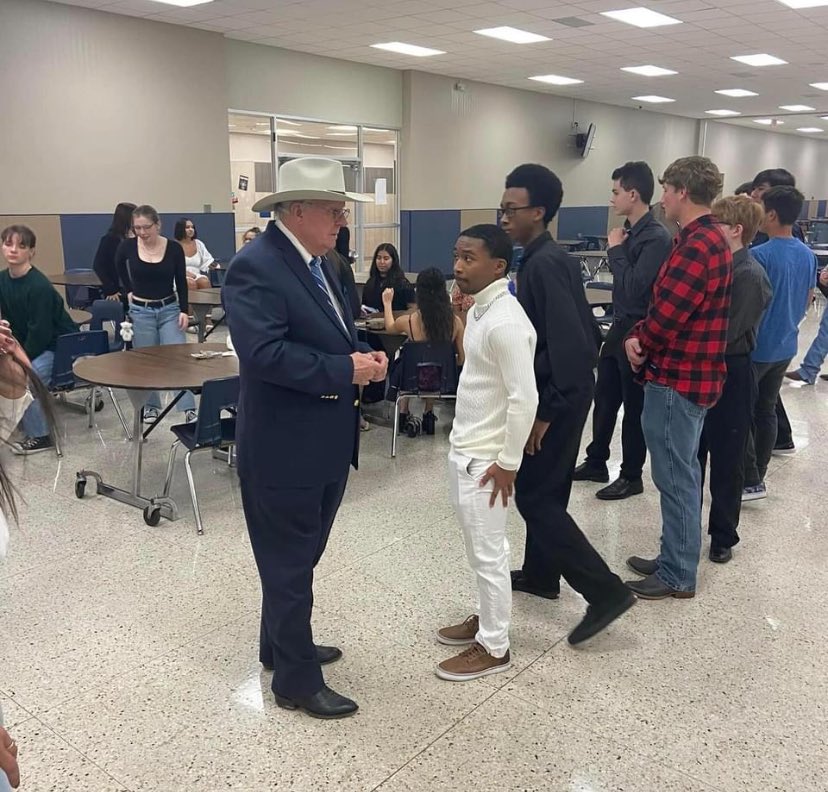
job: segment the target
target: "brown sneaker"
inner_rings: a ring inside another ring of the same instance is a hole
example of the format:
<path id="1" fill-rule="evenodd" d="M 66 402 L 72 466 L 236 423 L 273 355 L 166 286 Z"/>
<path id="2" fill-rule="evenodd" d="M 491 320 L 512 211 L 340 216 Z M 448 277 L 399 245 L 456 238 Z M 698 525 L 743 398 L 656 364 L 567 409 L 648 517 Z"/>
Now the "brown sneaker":
<path id="1" fill-rule="evenodd" d="M 438 677 L 444 680 L 462 682 L 479 678 L 508 670 L 511 666 L 509 650 L 502 658 L 496 658 L 489 654 L 482 645 L 476 643 L 456 656 L 438 664 L 435 670 Z"/>
<path id="2" fill-rule="evenodd" d="M 461 624 L 442 628 L 437 631 L 437 639 L 441 644 L 448 645 L 467 645 L 475 642 L 477 633 L 479 629 L 479 617 L 475 615 L 470 616 Z"/>

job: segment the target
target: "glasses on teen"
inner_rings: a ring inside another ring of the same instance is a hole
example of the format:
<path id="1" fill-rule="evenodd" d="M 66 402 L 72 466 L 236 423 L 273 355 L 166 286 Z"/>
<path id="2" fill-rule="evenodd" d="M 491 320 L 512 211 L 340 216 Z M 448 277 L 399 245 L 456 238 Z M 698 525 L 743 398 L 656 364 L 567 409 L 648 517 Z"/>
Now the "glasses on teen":
<path id="1" fill-rule="evenodd" d="M 133 225 L 133 230 L 137 233 L 150 231 L 156 224 L 155 223 L 151 223 L 147 225 Z"/>
<path id="2" fill-rule="evenodd" d="M 522 210 L 535 208 L 529 204 L 525 206 L 519 206 L 515 207 L 513 206 L 500 208 L 501 215 L 504 217 L 510 218 L 514 217 L 517 212 Z"/>

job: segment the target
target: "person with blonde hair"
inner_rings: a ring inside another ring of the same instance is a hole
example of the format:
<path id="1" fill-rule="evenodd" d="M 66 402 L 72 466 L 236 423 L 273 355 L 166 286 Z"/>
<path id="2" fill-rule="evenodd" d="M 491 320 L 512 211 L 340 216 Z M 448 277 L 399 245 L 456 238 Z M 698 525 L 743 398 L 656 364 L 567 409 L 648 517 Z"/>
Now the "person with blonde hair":
<path id="1" fill-rule="evenodd" d="M 763 219 L 763 208 L 744 194 L 720 199 L 712 206 L 712 214 L 725 236 L 733 258 L 731 296 L 725 356 L 727 375 L 720 399 L 708 412 L 705 418 L 699 449 L 699 459 L 703 478 L 709 456 L 711 501 L 708 530 L 711 540 L 709 559 L 717 563 L 726 563 L 732 559 L 732 548 L 739 542 L 738 529 L 745 473 L 744 456 L 752 420 L 752 407 L 757 395 L 757 378 L 751 355 L 756 345 L 757 328 L 772 295 L 771 285 L 763 268 L 750 254 L 748 248 Z"/>

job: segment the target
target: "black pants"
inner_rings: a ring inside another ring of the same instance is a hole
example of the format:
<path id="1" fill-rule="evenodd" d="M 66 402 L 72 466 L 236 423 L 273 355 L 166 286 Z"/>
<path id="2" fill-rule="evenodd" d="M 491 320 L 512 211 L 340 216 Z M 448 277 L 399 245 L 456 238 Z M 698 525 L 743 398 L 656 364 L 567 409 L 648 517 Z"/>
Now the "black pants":
<path id="1" fill-rule="evenodd" d="M 752 410 L 756 399 L 757 387 L 755 370 L 748 355 L 726 356 L 727 378 L 719 401 L 707 412 L 700 441 L 699 459 L 704 480 L 708 456 L 710 460 L 710 483 L 711 503 L 708 532 L 714 545 L 725 548 L 734 547 L 739 541 L 738 528 L 740 517 L 742 492 L 745 478 L 744 467 L 745 452 L 752 421 Z"/>
<path id="2" fill-rule="evenodd" d="M 646 446 L 641 425 L 641 415 L 644 399 L 644 388 L 634 380 L 634 374 L 623 350 L 615 344 L 608 350 L 605 343 L 598 366 L 592 422 L 592 441 L 586 450 L 588 465 L 599 468 L 605 467 L 610 457 L 610 447 L 619 409 L 623 403 L 624 413 L 622 421 L 622 463 L 620 473 L 622 478 L 634 481 L 641 479 L 642 470 L 646 457 Z"/>
<path id="3" fill-rule="evenodd" d="M 260 636 L 260 661 L 275 668 L 272 684 L 273 691 L 287 697 L 303 697 L 318 692 L 324 684 L 314 645 L 311 626 L 313 570 L 324 552 L 333 522 L 343 496 L 348 477 L 347 473 L 335 482 L 303 488 L 283 488 L 260 486 L 241 480 L 242 501 L 249 534 L 262 585 L 263 597 Z"/>
<path id="4" fill-rule="evenodd" d="M 763 482 L 776 440 L 778 427 L 776 409 L 780 388 L 791 359 L 768 363 L 755 363 L 758 386 L 758 391 L 753 414 L 753 426 L 747 445 L 745 460 L 745 486 L 754 486 Z"/>
<path id="5" fill-rule="evenodd" d="M 551 424 L 542 442 L 541 449 L 532 456 L 525 454 L 515 484 L 515 503 L 526 524 L 527 535 L 523 572 L 535 585 L 548 590 L 558 590 L 561 576 L 591 604 L 599 604 L 624 596 L 626 591 L 621 580 L 612 572 L 567 512 L 573 472 L 590 403 L 588 395 L 569 415 L 562 416 Z"/>
<path id="6" fill-rule="evenodd" d="M 777 419 L 777 434 L 775 447 L 784 446 L 789 446 L 793 444 L 792 428 L 780 395 L 777 400 L 775 412 Z"/>

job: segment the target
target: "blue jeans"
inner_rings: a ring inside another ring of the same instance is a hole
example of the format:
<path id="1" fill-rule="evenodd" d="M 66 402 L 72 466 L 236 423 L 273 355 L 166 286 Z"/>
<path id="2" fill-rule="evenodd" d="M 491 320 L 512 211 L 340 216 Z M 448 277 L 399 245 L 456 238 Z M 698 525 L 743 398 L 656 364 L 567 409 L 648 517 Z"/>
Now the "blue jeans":
<path id="1" fill-rule="evenodd" d="M 799 369 L 799 374 L 804 380 L 810 384 L 814 384 L 820 371 L 820 369 L 828 353 L 828 307 L 823 313 L 820 323 L 817 335 L 811 344 Z"/>
<path id="2" fill-rule="evenodd" d="M 20 426 L 26 437 L 38 438 L 49 435 L 49 427 L 40 404 L 35 400 L 26 411 L 21 420 Z M 32 368 L 42 382 L 48 387 L 51 381 L 54 359 L 54 352 L 47 350 L 32 361 Z"/>
<path id="3" fill-rule="evenodd" d="M 186 343 L 185 333 L 178 325 L 180 310 L 178 302 L 159 308 L 150 308 L 131 304 L 130 309 L 134 333 L 133 342 L 134 348 L 153 346 Z M 186 392 L 176 406 L 179 411 L 195 409 L 195 402 L 192 393 Z M 154 391 L 150 395 L 147 401 L 147 406 L 156 409 L 161 409 L 161 401 L 159 393 Z"/>
<path id="4" fill-rule="evenodd" d="M 707 409 L 690 401 L 671 388 L 650 382 L 646 384 L 642 417 L 642 428 L 651 460 L 651 474 L 660 494 L 662 517 L 662 533 L 657 575 L 660 581 L 674 590 L 694 592 L 701 549 L 701 470 L 697 454 L 702 430 Z"/>

